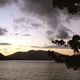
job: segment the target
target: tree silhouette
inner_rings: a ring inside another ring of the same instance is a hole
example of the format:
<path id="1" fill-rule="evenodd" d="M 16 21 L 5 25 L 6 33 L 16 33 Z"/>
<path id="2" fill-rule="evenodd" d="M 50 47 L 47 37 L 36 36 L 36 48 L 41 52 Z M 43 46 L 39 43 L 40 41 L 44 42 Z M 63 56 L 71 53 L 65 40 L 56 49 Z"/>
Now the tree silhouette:
<path id="1" fill-rule="evenodd" d="M 80 40 L 80 36 L 78 35 L 73 35 L 72 39 L 75 40 Z"/>
<path id="2" fill-rule="evenodd" d="M 80 10 L 80 0 L 53 0 L 53 7 L 57 7 L 57 8 L 61 9 L 65 8 L 69 10 L 67 11 L 72 14 L 75 14 L 79 12 Z"/>
<path id="3" fill-rule="evenodd" d="M 66 43 L 63 39 L 59 41 L 59 43 L 60 45 L 64 45 Z"/>
<path id="4" fill-rule="evenodd" d="M 68 42 L 69 46 L 73 49 L 74 53 L 79 53 L 80 44 L 79 39 L 80 41 L 80 36 L 78 35 L 73 35 L 72 40 L 69 40 Z"/>
<path id="5" fill-rule="evenodd" d="M 63 39 L 59 40 L 53 40 L 52 43 L 58 45 L 58 46 L 62 46 L 65 45 L 63 46 L 68 47 L 68 44 L 70 48 L 73 49 L 74 53 L 74 54 L 79 53 L 80 45 L 80 36 L 78 35 L 73 35 L 71 40 L 68 41 L 66 45 L 66 43 Z"/>
<path id="6" fill-rule="evenodd" d="M 52 43 L 62 46 L 63 44 L 64 46 L 66 42 L 62 39 L 60 40 L 58 40 L 52 41 Z"/>

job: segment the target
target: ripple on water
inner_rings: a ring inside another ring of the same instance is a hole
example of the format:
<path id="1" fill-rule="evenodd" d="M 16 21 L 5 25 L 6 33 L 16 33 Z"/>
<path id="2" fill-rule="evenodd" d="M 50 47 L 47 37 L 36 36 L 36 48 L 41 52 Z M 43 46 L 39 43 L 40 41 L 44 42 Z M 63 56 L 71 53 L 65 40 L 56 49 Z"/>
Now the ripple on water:
<path id="1" fill-rule="evenodd" d="M 80 79 L 79 75 L 80 71 L 75 71 L 71 69 L 67 69 L 67 67 L 63 64 L 58 64 L 53 61 L 0 61 L 0 80 L 80 80 Z"/>

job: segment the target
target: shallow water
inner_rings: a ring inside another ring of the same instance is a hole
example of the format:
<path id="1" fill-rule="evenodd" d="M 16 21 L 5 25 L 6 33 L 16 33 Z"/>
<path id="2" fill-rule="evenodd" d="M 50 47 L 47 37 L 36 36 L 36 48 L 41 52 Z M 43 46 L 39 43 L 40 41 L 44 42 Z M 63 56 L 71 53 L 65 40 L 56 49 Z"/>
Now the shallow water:
<path id="1" fill-rule="evenodd" d="M 24 61 L 20 60 L 13 60 L 11 61 L 0 61 L 0 80 L 80 80 L 80 70 L 66 69 L 68 68 L 64 65 L 66 64 L 60 64 L 59 62 L 59 64 L 54 61 L 30 61 L 24 60 L 26 61 L 22 60 Z"/>

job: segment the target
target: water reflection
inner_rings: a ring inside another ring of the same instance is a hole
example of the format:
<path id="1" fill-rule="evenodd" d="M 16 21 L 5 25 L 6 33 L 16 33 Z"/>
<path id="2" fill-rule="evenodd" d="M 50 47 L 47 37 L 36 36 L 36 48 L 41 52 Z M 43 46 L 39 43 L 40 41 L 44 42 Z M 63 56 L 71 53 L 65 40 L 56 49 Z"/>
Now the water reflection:
<path id="1" fill-rule="evenodd" d="M 62 54 L 51 51 L 47 53 L 49 54 L 48 55 L 52 57 L 53 59 L 53 61 L 54 59 L 56 63 L 63 63 L 67 66 L 68 70 L 70 68 L 74 68 L 72 69 L 76 70 L 80 69 L 80 55 L 79 54 L 77 55 L 78 54 L 70 56 L 68 55 L 62 55 Z"/>
<path id="2" fill-rule="evenodd" d="M 79 76 L 80 70 L 76 71 L 71 69 L 67 69 L 67 67 L 63 64 L 59 64 L 54 61 L 55 60 L 47 61 L 20 61 L 22 60 L 16 61 L 17 60 L 13 61 L 0 61 L 0 80 L 80 80 L 80 74 Z"/>

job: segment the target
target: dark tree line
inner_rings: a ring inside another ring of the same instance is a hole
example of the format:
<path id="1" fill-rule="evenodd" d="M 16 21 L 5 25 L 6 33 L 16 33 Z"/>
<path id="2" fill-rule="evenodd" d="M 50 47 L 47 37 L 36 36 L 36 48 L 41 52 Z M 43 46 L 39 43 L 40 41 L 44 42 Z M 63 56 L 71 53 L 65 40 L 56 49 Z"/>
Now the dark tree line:
<path id="1" fill-rule="evenodd" d="M 78 35 L 73 35 L 72 39 L 68 41 L 67 40 L 67 45 L 65 41 L 61 39 L 62 40 L 55 40 L 51 42 L 54 44 L 56 44 L 60 46 L 64 45 L 66 47 L 69 45 L 70 48 L 73 49 L 74 53 L 79 53 L 80 45 L 80 36 Z"/>

